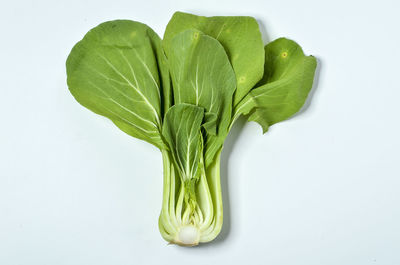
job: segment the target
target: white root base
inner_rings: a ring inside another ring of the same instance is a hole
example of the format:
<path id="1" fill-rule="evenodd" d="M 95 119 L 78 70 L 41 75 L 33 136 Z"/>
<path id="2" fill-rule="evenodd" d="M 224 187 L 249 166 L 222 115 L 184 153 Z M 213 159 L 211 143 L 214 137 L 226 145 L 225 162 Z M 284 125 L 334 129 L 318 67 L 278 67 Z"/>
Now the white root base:
<path id="1" fill-rule="evenodd" d="M 192 225 L 187 225 L 181 227 L 177 235 L 176 242 L 177 244 L 187 246 L 193 246 L 198 245 L 200 237 L 200 232 L 198 228 Z"/>

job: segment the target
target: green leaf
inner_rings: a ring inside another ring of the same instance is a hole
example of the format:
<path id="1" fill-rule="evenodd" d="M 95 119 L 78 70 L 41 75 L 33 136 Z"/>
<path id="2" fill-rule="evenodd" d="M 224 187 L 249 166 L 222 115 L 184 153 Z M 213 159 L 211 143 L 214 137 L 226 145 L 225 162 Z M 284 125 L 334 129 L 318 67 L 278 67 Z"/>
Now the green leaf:
<path id="1" fill-rule="evenodd" d="M 168 24 L 164 35 L 163 44 L 167 53 L 170 53 L 172 39 L 179 33 L 188 29 L 197 29 L 216 39 L 222 44 L 226 51 L 236 74 L 237 88 L 234 98 L 234 105 L 236 105 L 254 86 L 261 78 L 263 74 L 264 55 L 263 42 L 257 21 L 253 17 L 239 16 L 220 16 L 210 17 L 198 16 L 186 13 L 176 12 L 173 16 Z"/>
<path id="2" fill-rule="evenodd" d="M 213 121 L 217 134 L 220 129 L 223 132 L 227 130 L 230 121 L 232 108 L 232 96 L 235 90 L 235 76 L 224 49 L 218 41 L 210 37 L 197 30 L 187 30 L 177 35 L 172 41 L 168 60 L 173 84 L 174 99 L 175 103 L 187 103 L 203 107 L 207 113 L 205 123 L 209 123 Z M 208 124 L 208 129 L 213 124 Z"/>
<path id="3" fill-rule="evenodd" d="M 171 103 L 168 71 L 165 57 L 161 47 L 161 40 L 153 30 L 142 23 L 125 20 L 117 20 L 103 23 L 89 31 L 82 40 L 74 46 L 67 60 L 67 81 L 69 89 L 72 94 L 79 103 L 96 113 L 111 119 L 119 128 L 130 135 L 147 141 L 160 148 L 165 148 L 161 137 L 162 115 L 162 102 L 167 110 Z"/>
<path id="4" fill-rule="evenodd" d="M 207 122 L 202 125 L 204 129 L 205 129 L 208 134 L 213 135 L 217 135 L 217 124 L 218 118 L 216 114 L 214 113 L 206 112 L 205 115 L 205 119 Z"/>
<path id="5" fill-rule="evenodd" d="M 210 164 L 212 159 L 224 142 L 216 138 L 225 138 L 227 135 L 232 113 L 232 99 L 236 86 L 235 75 L 231 65 L 222 45 L 215 39 L 197 30 L 193 30 L 184 31 L 175 36 L 171 43 L 170 50 L 167 55 L 173 84 L 174 100 L 177 103 L 186 103 L 203 107 L 205 110 L 204 128 L 208 134 L 205 138 L 205 143 L 206 165 Z"/>
<path id="6" fill-rule="evenodd" d="M 300 46 L 293 41 L 285 38 L 281 38 L 272 42 L 265 46 L 265 73 L 257 88 L 253 89 L 240 103 L 235 110 L 235 116 L 233 120 L 240 114 L 249 115 L 248 121 L 255 121 L 261 125 L 265 134 L 269 126 L 276 123 L 287 119 L 300 110 L 306 100 L 310 90 L 311 90 L 317 63 L 315 57 L 311 56 L 305 56 Z"/>
<path id="7" fill-rule="evenodd" d="M 181 103 L 171 107 L 166 114 L 162 132 L 167 142 L 174 159 L 181 174 L 184 180 L 189 180 L 197 177 L 199 172 L 199 163 L 202 153 L 201 125 L 204 117 L 204 109 L 200 107 L 188 104 Z"/>

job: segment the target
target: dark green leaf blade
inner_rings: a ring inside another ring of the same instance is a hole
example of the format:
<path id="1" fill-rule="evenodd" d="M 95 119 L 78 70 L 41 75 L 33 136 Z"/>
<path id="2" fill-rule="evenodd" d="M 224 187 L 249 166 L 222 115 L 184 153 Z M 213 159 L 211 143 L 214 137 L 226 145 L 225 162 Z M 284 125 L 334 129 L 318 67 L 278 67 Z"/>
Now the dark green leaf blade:
<path id="1" fill-rule="evenodd" d="M 181 103 L 171 107 L 166 114 L 162 131 L 163 135 L 167 142 L 176 163 L 182 175 L 185 180 L 196 178 L 199 172 L 199 162 L 202 156 L 201 137 L 201 126 L 204 115 L 204 109 L 194 105 Z"/>
<path id="2" fill-rule="evenodd" d="M 198 16 L 181 12 L 176 12 L 173 16 L 168 24 L 164 35 L 163 44 L 167 54 L 171 48 L 171 43 L 174 37 L 181 32 L 190 29 L 197 29 L 218 40 L 226 50 L 236 75 L 237 85 L 237 89 L 234 96 L 234 106 L 248 93 L 261 78 L 263 74 L 264 55 L 263 42 L 257 21 L 253 17 L 239 16 L 220 16 L 210 17 Z"/>
<path id="3" fill-rule="evenodd" d="M 235 90 L 235 76 L 224 49 L 218 41 L 208 36 L 197 30 L 187 30 L 177 35 L 171 43 L 171 48 L 168 59 L 172 78 L 175 103 L 187 103 L 203 107 L 207 113 L 205 123 L 208 123 L 207 127 L 210 131 L 214 130 L 209 122 L 214 122 L 217 131 L 223 132 L 227 130 L 230 121 L 232 108 L 232 96 Z"/>
<path id="4" fill-rule="evenodd" d="M 221 44 L 215 39 L 197 30 L 192 29 L 181 32 L 175 36 L 171 43 L 169 54 L 167 53 L 173 85 L 174 97 L 175 103 L 186 103 L 203 107 L 205 111 L 204 127 L 207 133 L 205 139 L 205 160 L 206 166 L 211 163 L 214 156 L 224 143 L 217 138 L 225 138 L 227 134 L 232 114 L 232 99 L 236 86 L 235 75 L 225 51 Z"/>
<path id="5" fill-rule="evenodd" d="M 166 62 L 162 52 L 160 38 L 147 26 L 141 23 L 127 20 L 118 20 L 103 23 L 89 31 L 82 40 L 74 46 L 67 60 L 67 81 L 69 89 L 72 94 L 79 103 L 96 113 L 111 119 L 121 130 L 133 136 L 147 141 L 162 149 L 164 144 L 160 135 L 162 120 L 162 108 L 161 104 L 163 95 L 162 90 L 164 85 L 169 84 Z M 159 69 L 163 76 L 159 77 Z"/>
<path id="6" fill-rule="evenodd" d="M 265 71 L 264 76 L 256 88 L 252 90 L 240 103 L 235 110 L 235 115 L 234 119 L 241 114 L 245 115 L 250 114 L 248 121 L 255 121 L 261 125 L 265 134 L 269 126 L 276 123 L 287 119 L 300 110 L 306 100 L 310 90 L 311 90 L 317 63 L 315 57 L 311 56 L 305 56 L 300 46 L 293 41 L 285 38 L 280 38 L 266 45 L 265 50 Z"/>

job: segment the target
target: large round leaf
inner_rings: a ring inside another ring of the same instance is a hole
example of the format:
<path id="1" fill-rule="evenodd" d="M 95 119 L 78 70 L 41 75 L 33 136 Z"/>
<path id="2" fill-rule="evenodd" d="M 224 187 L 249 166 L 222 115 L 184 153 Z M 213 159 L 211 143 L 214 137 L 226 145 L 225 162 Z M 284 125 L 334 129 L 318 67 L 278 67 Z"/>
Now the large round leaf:
<path id="1" fill-rule="evenodd" d="M 121 129 L 132 136 L 148 141 L 160 148 L 164 146 L 160 133 L 162 122 L 162 102 L 169 105 L 169 77 L 166 63 L 161 46 L 161 41 L 157 34 L 144 24 L 137 22 L 125 20 L 116 20 L 101 24 L 87 33 L 83 39 L 74 46 L 67 60 L 67 81 L 70 91 L 79 103 L 91 110 L 110 119 Z"/>
<path id="2" fill-rule="evenodd" d="M 264 54 L 263 43 L 258 23 L 253 17 L 241 16 L 220 16 L 210 17 L 198 16 L 181 12 L 176 12 L 168 23 L 164 36 L 163 44 L 168 56 L 170 51 L 172 39 L 179 33 L 188 29 L 197 29 L 214 38 L 220 42 L 224 47 L 232 65 L 236 75 L 237 89 L 234 96 L 234 100 L 233 104 L 236 105 L 254 86 L 261 78 L 263 74 Z"/>

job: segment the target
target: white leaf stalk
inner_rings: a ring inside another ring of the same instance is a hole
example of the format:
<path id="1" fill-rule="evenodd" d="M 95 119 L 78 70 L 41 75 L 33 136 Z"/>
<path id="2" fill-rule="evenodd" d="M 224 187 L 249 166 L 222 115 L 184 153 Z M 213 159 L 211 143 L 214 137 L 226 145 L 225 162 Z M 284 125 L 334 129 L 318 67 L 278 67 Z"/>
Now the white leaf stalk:
<path id="1" fill-rule="evenodd" d="M 183 185 L 184 181 L 183 176 L 179 174 L 173 162 L 172 155 L 166 150 L 162 151 L 164 170 L 164 179 L 163 200 L 161 213 L 159 219 L 159 228 L 162 235 L 165 240 L 171 243 L 186 246 L 193 246 L 213 240 L 219 233 L 222 227 L 223 219 L 223 215 L 222 198 L 220 180 L 220 157 L 221 151 L 218 152 L 213 163 L 205 171 L 202 157 L 200 164 L 200 177 L 196 183 L 194 192 Z"/>

